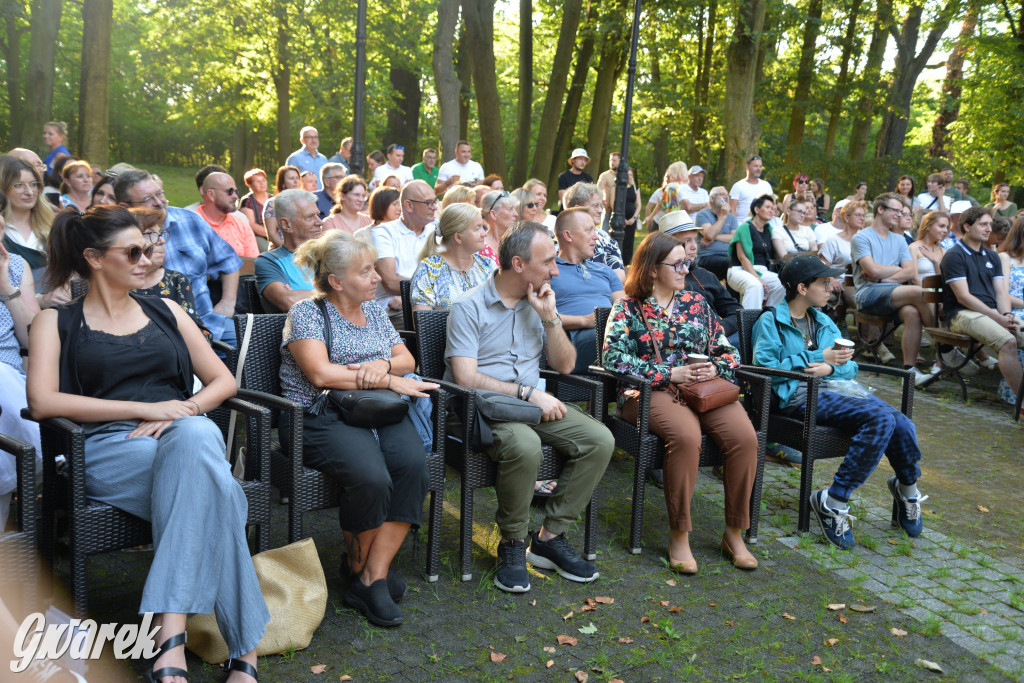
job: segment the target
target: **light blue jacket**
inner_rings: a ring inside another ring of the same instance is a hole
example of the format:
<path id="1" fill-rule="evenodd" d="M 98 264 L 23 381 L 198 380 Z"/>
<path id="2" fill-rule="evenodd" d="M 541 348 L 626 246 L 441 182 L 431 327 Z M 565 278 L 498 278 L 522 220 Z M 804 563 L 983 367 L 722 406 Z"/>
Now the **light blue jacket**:
<path id="1" fill-rule="evenodd" d="M 752 332 L 753 360 L 755 365 L 799 372 L 813 363 L 824 362 L 824 349 L 833 346 L 836 339 L 841 338 L 840 331 L 833 321 L 818 309 L 811 307 L 807 311 L 814 316 L 818 326 L 816 338 L 818 350 L 807 350 L 800 330 L 792 324 L 789 306 L 783 301 L 772 310 L 761 315 L 755 324 Z M 798 385 L 798 380 L 778 377 L 772 377 L 772 386 L 782 408 L 786 407 Z M 858 365 L 852 360 L 840 366 L 833 366 L 834 372 L 827 379 L 844 380 L 856 379 Z"/>

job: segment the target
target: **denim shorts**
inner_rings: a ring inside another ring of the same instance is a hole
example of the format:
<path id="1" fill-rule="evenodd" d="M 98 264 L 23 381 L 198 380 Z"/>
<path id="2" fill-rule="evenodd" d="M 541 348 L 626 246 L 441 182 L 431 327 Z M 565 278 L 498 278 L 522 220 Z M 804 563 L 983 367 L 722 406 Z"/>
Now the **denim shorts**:
<path id="1" fill-rule="evenodd" d="M 870 315 L 887 316 L 895 315 L 898 311 L 892 305 L 891 300 L 894 289 L 900 285 L 893 283 L 875 283 L 866 285 L 856 292 L 855 299 L 859 311 Z"/>

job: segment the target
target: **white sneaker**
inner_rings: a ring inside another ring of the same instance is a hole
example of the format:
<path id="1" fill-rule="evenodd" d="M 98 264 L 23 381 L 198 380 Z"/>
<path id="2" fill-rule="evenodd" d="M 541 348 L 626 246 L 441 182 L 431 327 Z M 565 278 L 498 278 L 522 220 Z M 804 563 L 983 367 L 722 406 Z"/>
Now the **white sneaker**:
<path id="1" fill-rule="evenodd" d="M 956 367 L 962 364 L 965 360 L 965 356 L 959 349 L 954 347 L 950 350 L 938 354 L 939 359 L 947 369 Z M 973 361 L 968 361 L 966 365 L 959 369 L 959 373 L 965 377 L 976 376 L 979 372 L 979 366 Z"/>
<path id="2" fill-rule="evenodd" d="M 929 348 L 932 346 L 933 342 L 931 335 L 927 331 L 922 331 L 922 335 L 920 343 L 920 348 Z"/>
<path id="3" fill-rule="evenodd" d="M 896 359 L 894 355 L 884 344 L 878 345 L 878 353 L 880 360 L 882 364 L 887 364 Z"/>
<path id="4" fill-rule="evenodd" d="M 991 356 L 986 359 L 978 362 L 981 367 L 987 370 L 992 371 L 998 368 L 998 360 Z"/>
<path id="5" fill-rule="evenodd" d="M 915 387 L 919 388 L 926 382 L 936 375 L 937 373 L 933 372 L 927 373 L 922 372 L 915 367 L 911 369 L 914 375 L 914 381 Z"/>

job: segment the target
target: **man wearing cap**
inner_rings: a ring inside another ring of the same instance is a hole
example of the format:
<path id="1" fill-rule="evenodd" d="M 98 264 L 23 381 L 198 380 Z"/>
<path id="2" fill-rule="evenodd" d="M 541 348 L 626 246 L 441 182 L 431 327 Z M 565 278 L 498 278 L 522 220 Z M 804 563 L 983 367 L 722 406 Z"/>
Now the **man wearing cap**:
<path id="1" fill-rule="evenodd" d="M 773 195 L 772 186 L 761 178 L 763 163 L 760 156 L 752 156 L 746 164 L 746 177 L 734 183 L 729 193 L 731 205 L 734 215 L 741 221 L 747 220 L 750 216 L 750 206 L 753 200 L 764 195 Z"/>
<path id="2" fill-rule="evenodd" d="M 566 191 L 575 184 L 583 182 L 588 183 L 594 183 L 593 178 L 583 170 L 586 166 L 590 159 L 585 149 L 581 148 L 577 148 L 572 151 L 569 161 L 570 168 L 558 176 L 558 185 L 559 199 L 561 199 Z"/>
<path id="3" fill-rule="evenodd" d="M 303 146 L 288 156 L 285 164 L 293 166 L 299 169 L 300 173 L 313 172 L 317 179 L 317 190 L 322 189 L 319 180 L 320 170 L 328 161 L 325 155 L 318 152 L 319 136 L 317 129 L 311 126 L 305 126 L 300 131 L 300 141 Z"/>
<path id="4" fill-rule="evenodd" d="M 840 394 L 826 388 L 818 392 L 816 418 L 818 424 L 837 428 L 852 435 L 850 446 L 829 487 L 811 493 L 809 502 L 827 540 L 842 550 L 855 546 L 848 500 L 875 469 L 884 453 L 896 475 L 888 480 L 888 488 L 894 499 L 898 524 L 908 536 L 917 537 L 922 533 L 921 504 L 927 497 L 920 494 L 916 486 L 919 477 L 921 453 L 917 443 L 915 425 L 906 415 L 870 393 L 860 397 L 851 390 Z M 759 366 L 799 372 L 832 380 L 856 380 L 858 366 L 852 359 L 853 349 L 836 343 L 844 341 L 835 323 L 818 309 L 828 302 L 832 278 L 842 275 L 843 269 L 827 267 L 816 255 L 794 256 L 783 268 L 779 277 L 786 290 L 785 301 L 759 317 L 752 331 L 753 363 Z M 807 383 L 793 379 L 772 377 L 773 408 L 800 416 L 806 407 Z M 883 195 L 885 205 L 896 203 L 895 195 Z"/>
<path id="5" fill-rule="evenodd" d="M 702 294 L 717 315 L 729 341 L 733 346 L 738 347 L 739 339 L 735 313 L 742 308 L 739 303 L 721 284 L 715 274 L 698 265 L 691 265 L 685 279 L 687 289 Z M 686 211 L 675 211 L 663 216 L 660 225 L 662 231 L 676 238 L 684 247 L 687 260 L 694 261 L 697 257 L 702 228 L 692 221 Z"/>
<path id="6" fill-rule="evenodd" d="M 702 232 L 699 243 L 696 263 L 700 268 L 708 270 L 721 280 L 725 279 L 730 264 L 729 245 L 733 233 L 740 223 L 732 212 L 727 190 L 722 186 L 715 186 L 708 195 L 708 206 L 694 215 L 694 223 Z"/>
<path id="7" fill-rule="evenodd" d="M 688 183 L 677 186 L 678 203 L 691 216 L 709 207 L 709 193 L 702 186 L 706 171 L 699 165 L 695 165 L 689 168 Z"/>
<path id="8" fill-rule="evenodd" d="M 562 211 L 556 219 L 555 228 L 559 250 L 556 259 L 559 274 L 552 278 L 550 284 L 556 295 L 563 326 L 576 349 L 576 363 L 572 373 L 577 374 L 585 373 L 596 358 L 596 335 L 594 309 L 598 307 L 609 307 L 624 295 L 623 284 L 611 267 L 593 260 L 598 237 L 597 229 L 587 207 L 574 207 Z"/>
<path id="9" fill-rule="evenodd" d="M 962 240 L 964 235 L 964 230 L 961 225 L 961 217 L 971 206 L 968 201 L 961 200 L 952 202 L 949 209 L 950 221 L 950 230 L 948 236 L 939 242 L 943 249 L 947 251 Z"/>

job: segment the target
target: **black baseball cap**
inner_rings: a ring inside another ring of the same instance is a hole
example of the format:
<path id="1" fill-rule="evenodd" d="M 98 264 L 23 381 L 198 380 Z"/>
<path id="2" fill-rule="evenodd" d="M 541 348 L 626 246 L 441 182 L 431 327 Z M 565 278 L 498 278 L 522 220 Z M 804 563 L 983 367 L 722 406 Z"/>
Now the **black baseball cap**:
<path id="1" fill-rule="evenodd" d="M 813 254 L 803 254 L 792 257 L 784 266 L 779 274 L 780 282 L 788 289 L 795 288 L 796 284 L 823 277 L 836 277 L 841 275 L 846 271 L 841 268 L 834 268 L 827 265 L 817 256 Z"/>

